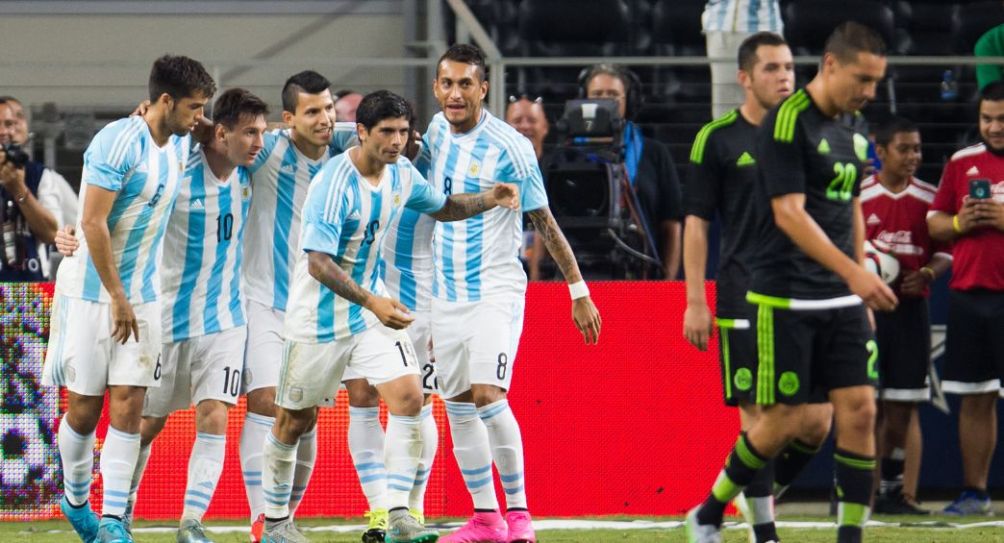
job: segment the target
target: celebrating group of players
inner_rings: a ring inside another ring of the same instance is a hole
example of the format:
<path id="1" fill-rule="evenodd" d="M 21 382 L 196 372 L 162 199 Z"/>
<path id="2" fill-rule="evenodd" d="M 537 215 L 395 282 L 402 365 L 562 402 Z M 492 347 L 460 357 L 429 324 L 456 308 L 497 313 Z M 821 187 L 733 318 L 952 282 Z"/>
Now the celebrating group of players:
<path id="1" fill-rule="evenodd" d="M 63 512 L 84 542 L 131 542 L 131 514 L 152 442 L 172 412 L 195 404 L 197 434 L 191 455 L 178 542 L 209 542 L 201 523 L 223 468 L 228 407 L 247 393 L 249 411 L 241 432 L 240 457 L 252 518 L 251 541 L 307 542 L 291 519 L 309 481 L 315 458 L 317 407 L 330 403 L 343 380 L 350 395 L 349 447 L 371 512 L 364 542 L 431 542 L 439 535 L 425 526 L 421 508 L 438 437 L 427 396 L 435 391 L 445 399 L 456 458 L 474 502 L 474 518 L 442 542 L 535 542 L 525 495 L 521 433 L 506 400 L 522 325 L 526 279 L 518 259 L 523 211 L 528 214 L 570 285 L 573 319 L 587 344 L 598 341 L 601 321 L 572 253 L 547 206 L 540 170 L 530 142 L 481 107 L 488 89 L 484 56 L 475 46 L 452 46 L 438 61 L 433 91 L 442 108 L 423 135 L 418 156 L 406 156 L 415 120 L 407 100 L 388 91 L 371 92 L 358 105 L 356 123 L 336 123 L 329 82 L 311 70 L 291 76 L 281 91 L 285 129 L 267 130 L 265 102 L 242 88 L 226 90 L 215 101 L 210 124 L 201 113 L 217 89 L 200 63 L 187 57 L 165 56 L 154 62 L 149 81 L 150 103 L 138 114 L 109 124 L 97 134 L 85 153 L 79 225 L 60 232 L 58 246 L 69 256 L 59 269 L 44 383 L 68 388 L 69 404 L 57 437 L 64 475 Z M 96 424 L 108 390 L 110 423 L 100 458 L 105 500 L 100 519 L 89 506 Z M 495 463 L 506 497 L 506 515 L 500 514 L 491 473 Z M 381 397 L 389 413 L 385 435 L 376 408 Z"/>

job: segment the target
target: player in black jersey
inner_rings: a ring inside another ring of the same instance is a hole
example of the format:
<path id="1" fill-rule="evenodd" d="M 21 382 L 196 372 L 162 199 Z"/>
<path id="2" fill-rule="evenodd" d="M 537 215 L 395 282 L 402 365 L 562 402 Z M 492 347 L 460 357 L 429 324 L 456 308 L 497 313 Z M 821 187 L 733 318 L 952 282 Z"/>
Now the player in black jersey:
<path id="1" fill-rule="evenodd" d="M 716 308 L 714 322 L 719 328 L 719 355 L 725 404 L 739 407 L 741 429 L 748 430 L 756 420 L 759 410 L 754 401 L 753 375 L 756 370 L 756 340 L 752 329 L 753 307 L 745 299 L 749 284 L 750 260 L 754 246 L 753 190 L 759 169 L 756 159 L 756 132 L 765 115 L 793 91 L 795 76 L 791 50 L 780 35 L 760 31 L 743 41 L 738 52 L 738 79 L 745 92 L 744 104 L 705 125 L 696 137 L 691 152 L 689 177 L 685 190 L 686 225 L 684 232 L 684 265 L 687 287 L 687 308 L 684 315 L 684 335 L 697 349 L 706 350 L 712 333 L 712 313 L 708 307 L 704 285 L 708 247 L 708 225 L 718 215 L 722 223 L 716 290 Z M 773 471 L 769 465 L 760 471 L 737 501 L 750 523 L 754 543 L 778 542 L 773 515 Z"/>
<path id="2" fill-rule="evenodd" d="M 757 158 L 760 169 L 754 196 L 756 248 L 752 258 L 752 277 L 747 300 L 758 307 L 755 322 L 758 362 L 752 385 L 755 402 L 762 407 L 759 418 L 749 431 L 741 434 L 707 500 L 687 515 L 688 537 L 691 543 L 720 543 L 719 531 L 725 505 L 743 490 L 767 461 L 782 453 L 802 432 L 805 424 L 829 423 L 815 419 L 806 403 L 825 394 L 833 405 L 837 429 L 838 543 L 854 543 L 862 540 L 862 527 L 868 516 L 875 460 L 874 425 L 875 412 L 874 383 L 877 377 L 877 352 L 863 302 L 873 309 L 890 310 L 897 304 L 894 294 L 879 278 L 862 267 L 864 226 L 857 194 L 868 152 L 864 121 L 858 112 L 873 96 L 886 68 L 884 40 L 872 30 L 850 21 L 839 26 L 827 40 L 819 72 L 811 82 L 768 113 L 757 133 Z"/>

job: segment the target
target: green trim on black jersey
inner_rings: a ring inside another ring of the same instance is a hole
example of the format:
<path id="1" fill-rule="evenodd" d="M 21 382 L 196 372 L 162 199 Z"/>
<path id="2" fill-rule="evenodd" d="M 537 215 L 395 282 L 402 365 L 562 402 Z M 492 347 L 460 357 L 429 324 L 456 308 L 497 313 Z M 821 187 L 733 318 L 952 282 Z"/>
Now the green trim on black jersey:
<path id="1" fill-rule="evenodd" d="M 690 161 L 695 164 L 702 164 L 706 145 L 708 140 L 713 132 L 718 129 L 733 124 L 738 118 L 738 110 L 733 109 L 719 118 L 712 121 L 703 126 L 695 138 L 690 155 Z"/>
<path id="2" fill-rule="evenodd" d="M 809 107 L 811 100 L 809 96 L 804 89 L 801 89 L 784 101 L 779 108 L 775 121 L 774 128 L 774 139 L 780 142 L 789 143 L 793 142 L 795 131 L 796 122 L 798 115 Z"/>
<path id="3" fill-rule="evenodd" d="M 769 305 L 762 304 L 758 306 L 757 325 L 758 370 L 755 403 L 759 405 L 771 405 L 775 403 L 775 389 L 774 380 L 775 374 L 774 329 L 773 317 L 774 308 Z"/>
<path id="4" fill-rule="evenodd" d="M 750 304 L 759 305 L 764 305 L 781 309 L 790 309 L 792 300 L 788 298 L 776 297 L 757 293 L 749 290 L 746 295 L 746 299 Z"/>

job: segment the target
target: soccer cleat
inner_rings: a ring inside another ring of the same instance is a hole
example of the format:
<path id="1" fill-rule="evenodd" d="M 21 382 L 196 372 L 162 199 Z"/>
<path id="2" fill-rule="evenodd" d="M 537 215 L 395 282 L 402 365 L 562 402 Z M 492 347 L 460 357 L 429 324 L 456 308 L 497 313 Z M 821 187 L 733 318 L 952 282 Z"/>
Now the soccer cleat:
<path id="1" fill-rule="evenodd" d="M 133 543 L 133 539 L 126 530 L 121 520 L 113 518 L 105 517 L 100 520 L 95 543 Z"/>
<path id="2" fill-rule="evenodd" d="M 368 526 L 366 531 L 362 536 L 362 543 L 384 543 L 388 525 L 388 511 L 385 509 L 377 509 L 365 512 L 364 517 L 368 518 Z"/>
<path id="3" fill-rule="evenodd" d="M 508 543 L 536 543 L 536 539 L 529 512 L 524 510 L 512 511 L 507 512 L 505 519 L 508 526 Z"/>
<path id="4" fill-rule="evenodd" d="M 929 515 L 930 512 L 918 506 L 904 495 L 901 488 L 897 488 L 884 492 L 879 492 L 876 496 L 874 503 L 873 512 L 877 514 L 900 515 Z"/>
<path id="5" fill-rule="evenodd" d="M 177 533 L 176 540 L 177 543 L 214 543 L 205 535 L 203 525 L 197 520 L 192 519 L 182 521 L 181 525 Z"/>
<path id="6" fill-rule="evenodd" d="M 438 533 L 434 530 L 428 529 L 419 523 L 407 510 L 402 509 L 393 511 L 389 513 L 388 522 L 389 527 L 386 534 L 386 543 L 434 543 L 439 538 Z"/>
<path id="7" fill-rule="evenodd" d="M 423 512 L 416 509 L 409 509 L 409 514 L 421 525 L 425 526 L 426 522 Z"/>
<path id="8" fill-rule="evenodd" d="M 309 543 L 309 539 L 296 529 L 291 519 L 287 519 L 273 524 L 266 522 L 264 528 L 261 540 L 261 543 Z"/>
<path id="9" fill-rule="evenodd" d="M 84 543 L 93 543 L 97 535 L 99 524 L 99 519 L 95 513 L 91 509 L 89 501 L 78 507 L 73 507 L 64 495 L 60 503 L 61 510 L 75 531 Z"/>
<path id="10" fill-rule="evenodd" d="M 263 531 L 264 530 L 265 518 L 264 514 L 259 514 L 252 524 L 250 530 L 249 539 L 250 543 L 261 543 Z"/>
<path id="11" fill-rule="evenodd" d="M 688 512 L 685 521 L 685 528 L 688 543 L 722 543 L 722 539 L 719 527 L 713 525 L 699 524 L 697 518 L 697 514 L 698 508 L 696 507 Z"/>
<path id="12" fill-rule="evenodd" d="M 989 497 L 983 497 L 971 490 L 966 490 L 961 493 L 959 497 L 945 508 L 943 513 L 947 515 L 962 516 L 987 516 L 991 514 L 991 501 Z"/>
<path id="13" fill-rule="evenodd" d="M 500 513 L 493 511 L 491 512 L 477 512 L 466 524 L 456 531 L 441 538 L 439 543 L 508 543 L 508 526 Z"/>
<path id="14" fill-rule="evenodd" d="M 125 510 L 122 516 L 122 522 L 123 526 L 127 532 L 131 535 L 131 528 L 133 520 L 134 500 L 130 498 L 127 502 Z"/>

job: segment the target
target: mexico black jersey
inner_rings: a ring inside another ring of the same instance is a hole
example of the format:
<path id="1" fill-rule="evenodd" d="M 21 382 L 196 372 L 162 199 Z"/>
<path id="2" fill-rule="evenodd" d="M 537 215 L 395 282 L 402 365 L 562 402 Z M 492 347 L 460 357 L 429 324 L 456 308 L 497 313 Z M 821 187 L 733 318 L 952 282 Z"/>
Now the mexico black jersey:
<path id="1" fill-rule="evenodd" d="M 754 247 L 754 220 L 752 200 L 758 169 L 755 145 L 757 127 L 749 123 L 736 109 L 704 126 L 695 139 L 690 156 L 689 178 L 686 187 L 685 211 L 687 215 L 693 215 L 708 221 L 713 220 L 716 213 L 721 217 L 721 232 L 719 266 L 717 277 L 717 313 L 720 318 L 748 318 L 753 310 L 745 298 L 749 285 L 749 264 Z"/>
<path id="2" fill-rule="evenodd" d="M 757 245 L 752 263 L 751 292 L 775 298 L 771 304 L 794 309 L 800 304 L 796 300 L 827 300 L 848 296 L 851 291 L 837 275 L 806 255 L 776 226 L 770 202 L 773 197 L 794 193 L 805 194 L 805 209 L 835 245 L 849 257 L 854 258 L 852 199 L 857 197 L 867 155 L 868 142 L 865 121 L 859 113 L 828 117 L 819 110 L 806 90 L 802 89 L 786 99 L 767 115 L 757 134 L 759 170 L 754 203 L 757 220 Z M 828 307 L 825 303 L 817 304 L 810 307 Z"/>

